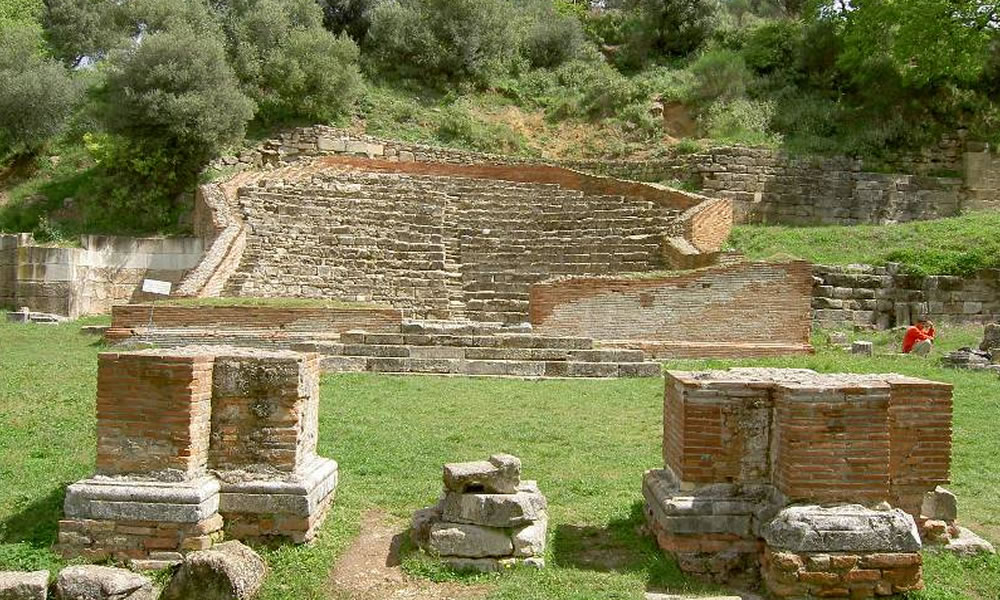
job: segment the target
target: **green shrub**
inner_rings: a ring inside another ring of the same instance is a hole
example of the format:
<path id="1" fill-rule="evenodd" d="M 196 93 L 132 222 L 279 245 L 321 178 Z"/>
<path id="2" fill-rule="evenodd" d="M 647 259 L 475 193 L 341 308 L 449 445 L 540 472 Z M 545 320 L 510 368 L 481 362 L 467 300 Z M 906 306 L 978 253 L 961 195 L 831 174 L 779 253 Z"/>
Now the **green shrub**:
<path id="1" fill-rule="evenodd" d="M 103 56 L 114 46 L 125 39 L 130 33 L 128 14 L 125 4 L 103 0 L 46 0 L 45 27 L 49 43 L 55 56 L 70 66 L 76 66 L 86 58 L 94 58 Z"/>
<path id="2" fill-rule="evenodd" d="M 40 52 L 41 40 L 37 28 L 18 24 L 0 28 L 0 115 L 0 156 L 6 153 L 33 152 L 62 131 L 80 96 L 79 89 L 64 66 L 53 60 L 44 58 Z"/>
<path id="3" fill-rule="evenodd" d="M 336 35 L 346 34 L 359 44 L 363 43 L 367 36 L 373 13 L 381 0 L 318 0 L 324 14 L 324 26 Z"/>
<path id="4" fill-rule="evenodd" d="M 564 89 L 562 97 L 557 100 L 554 111 L 557 116 L 568 117 L 603 118 L 615 115 L 621 110 L 643 98 L 644 92 L 636 83 L 622 75 L 612 67 L 604 63 L 574 61 L 565 65 L 556 71 L 560 86 Z"/>
<path id="5" fill-rule="evenodd" d="M 722 141 L 752 145 L 774 145 L 780 141 L 780 137 L 770 131 L 770 125 L 775 109 L 774 103 L 769 101 L 756 101 L 743 98 L 730 100 L 718 100 L 709 107 L 705 116 L 706 129 L 711 137 Z"/>
<path id="6" fill-rule="evenodd" d="M 579 18 L 559 13 L 548 0 L 521 0 L 521 11 L 524 22 L 523 26 L 522 53 L 533 68 L 553 68 L 574 59 L 585 57 L 589 45 Z"/>
<path id="7" fill-rule="evenodd" d="M 254 105 L 240 90 L 235 75 L 226 62 L 224 49 L 220 41 L 202 36 L 189 29 L 149 34 L 140 44 L 113 57 L 107 80 L 104 117 L 109 130 L 145 144 L 160 145 L 188 155 L 197 162 L 206 159 L 223 147 L 242 139 L 246 124 L 253 115 Z"/>
<path id="8" fill-rule="evenodd" d="M 400 0 L 380 5 L 373 14 L 372 23 L 366 43 L 366 51 L 375 70 L 383 74 L 415 78 L 440 84 L 440 79 L 469 82 L 486 87 L 512 71 L 518 60 L 520 49 L 520 35 L 516 10 L 508 0 Z"/>
<path id="9" fill-rule="evenodd" d="M 224 14 L 228 52 L 245 92 L 258 103 L 258 118 L 265 123 L 296 119 L 326 122 L 346 113 L 359 94 L 361 85 L 357 46 L 347 36 L 335 37 L 322 26 L 322 9 L 312 0 L 241 0 L 229 4 Z"/>
<path id="10" fill-rule="evenodd" d="M 801 25 L 796 21 L 781 20 L 767 23 L 753 30 L 746 42 L 743 53 L 747 66 L 760 73 L 767 73 L 779 70 L 794 68 L 796 55 L 802 33 Z"/>
<path id="11" fill-rule="evenodd" d="M 692 64 L 691 68 L 695 81 L 692 91 L 693 100 L 704 103 L 712 102 L 717 100 L 730 101 L 744 96 L 746 89 L 753 77 L 741 55 L 731 50 L 713 50 L 704 53 Z"/>
<path id="12" fill-rule="evenodd" d="M 626 26 L 627 36 L 624 49 L 620 56 L 621 65 L 629 69 L 636 69 L 652 60 L 667 57 L 685 57 L 700 47 L 710 35 L 714 26 L 714 3 L 709 0 L 628 0 L 625 5 L 630 8 L 632 16 Z"/>

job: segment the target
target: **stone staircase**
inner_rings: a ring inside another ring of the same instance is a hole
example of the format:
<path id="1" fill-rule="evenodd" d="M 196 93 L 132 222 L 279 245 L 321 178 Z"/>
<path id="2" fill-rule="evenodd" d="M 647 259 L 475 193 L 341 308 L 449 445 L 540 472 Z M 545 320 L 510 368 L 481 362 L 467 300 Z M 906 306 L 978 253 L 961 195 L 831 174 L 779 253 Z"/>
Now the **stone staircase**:
<path id="1" fill-rule="evenodd" d="M 596 348 L 591 338 L 549 336 L 530 333 L 530 328 L 524 325 L 506 326 L 496 323 L 441 321 L 413 321 L 402 324 L 399 333 L 374 333 L 355 331 L 342 333 L 338 342 L 307 342 L 294 345 L 295 350 L 317 352 L 323 355 L 322 367 L 325 372 L 415 373 L 481 376 L 609 378 L 620 377 L 655 377 L 661 374 L 660 363 L 646 361 L 642 350 Z"/>

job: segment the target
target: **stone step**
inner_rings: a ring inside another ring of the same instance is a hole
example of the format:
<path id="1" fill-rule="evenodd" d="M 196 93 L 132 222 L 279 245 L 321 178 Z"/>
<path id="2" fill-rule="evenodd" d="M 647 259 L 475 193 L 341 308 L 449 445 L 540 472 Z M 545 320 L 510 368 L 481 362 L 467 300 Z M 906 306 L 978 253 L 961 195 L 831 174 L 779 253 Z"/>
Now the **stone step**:
<path id="1" fill-rule="evenodd" d="M 593 350 L 593 341 L 589 338 L 550 336 L 521 333 L 523 334 L 463 335 L 409 333 L 370 333 L 363 331 L 351 331 L 341 334 L 340 341 L 346 345 L 393 346 L 437 346 L 495 348 L 541 348 L 575 350 Z"/>
<path id="2" fill-rule="evenodd" d="M 531 333 L 530 324 L 523 324 L 517 327 L 507 326 L 499 322 L 451 321 L 442 321 L 423 320 L 419 321 L 403 321 L 401 328 L 403 334 L 423 334 L 470 335 L 474 336 L 498 333 Z"/>
<path id="3" fill-rule="evenodd" d="M 331 356 L 323 358 L 322 365 L 324 372 L 367 372 L 393 374 L 437 374 L 483 376 L 504 376 L 538 378 L 606 378 L 629 377 L 658 377 L 661 373 L 660 363 L 650 362 L 620 363 L 601 363 L 558 361 L 476 360 L 446 358 L 368 357 L 346 356 Z"/>

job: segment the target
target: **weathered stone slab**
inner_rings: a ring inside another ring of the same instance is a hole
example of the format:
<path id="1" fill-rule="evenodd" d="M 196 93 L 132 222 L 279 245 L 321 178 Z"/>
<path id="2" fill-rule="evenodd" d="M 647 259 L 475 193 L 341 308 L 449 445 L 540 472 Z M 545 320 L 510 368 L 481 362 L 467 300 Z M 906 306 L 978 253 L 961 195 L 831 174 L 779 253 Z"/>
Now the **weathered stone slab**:
<path id="1" fill-rule="evenodd" d="M 220 483 L 211 477 L 204 477 L 193 481 L 170 483 L 119 478 L 96 477 L 68 486 L 63 508 L 68 519 L 82 519 L 137 521 L 161 521 L 177 523 L 195 523 L 210 518 L 218 512 Z"/>
<path id="2" fill-rule="evenodd" d="M 518 527 L 538 520 L 547 507 L 546 498 L 536 491 L 526 491 L 523 483 L 520 491 L 515 494 L 459 494 L 452 492 L 447 493 L 443 499 L 442 510 L 443 520 L 451 522 L 468 523 L 494 527 Z"/>
<path id="3" fill-rule="evenodd" d="M 968 557 L 984 553 L 989 554 L 995 554 L 996 551 L 993 545 L 970 530 L 963 527 L 959 527 L 959 536 L 949 540 L 944 549 L 959 556 Z"/>
<path id="4" fill-rule="evenodd" d="M 797 552 L 856 552 L 861 553 L 884 552 L 907 553 L 919 552 L 922 545 L 917 528 L 912 516 L 899 509 L 880 511 L 872 510 L 859 505 L 844 505 L 826 508 L 815 506 L 794 506 L 784 509 L 770 522 L 762 528 L 762 535 L 770 547 Z"/>
<path id="5" fill-rule="evenodd" d="M 56 595 L 61 600 L 156 600 L 157 594 L 151 579 L 124 569 L 92 565 L 70 566 L 60 572 L 56 585 Z"/>
<path id="6" fill-rule="evenodd" d="M 216 545 L 213 549 L 191 553 L 167 586 L 160 600 L 188 600 L 195 598 L 202 600 L 246 600 L 255 596 L 262 585 L 267 572 L 267 565 L 260 556 L 248 547 L 239 542 L 233 541 Z"/>
<path id="7" fill-rule="evenodd" d="M 538 557 L 543 556 L 547 538 L 547 533 L 548 519 L 547 515 L 543 515 L 540 519 L 529 525 L 515 531 L 513 537 L 513 544 L 514 556 L 519 557 Z"/>
<path id="8" fill-rule="evenodd" d="M 21 572 L 0 571 L 0 600 L 46 600 L 49 575 L 49 571 Z"/>
<path id="9" fill-rule="evenodd" d="M 511 556 L 513 549 L 513 544 L 510 536 L 505 530 L 462 523 L 438 522 L 431 527 L 429 537 L 429 547 L 431 551 L 443 556 L 457 556 L 469 558 L 498 557 Z"/>
<path id="10" fill-rule="evenodd" d="M 520 477 L 521 465 L 520 459 L 511 455 L 499 454 L 490 457 L 489 461 L 480 461 L 461 463 L 448 463 L 443 466 L 443 477 L 445 488 L 450 491 L 460 493 L 465 493 L 470 490 L 486 493 L 511 494 L 516 493 L 520 484 Z"/>

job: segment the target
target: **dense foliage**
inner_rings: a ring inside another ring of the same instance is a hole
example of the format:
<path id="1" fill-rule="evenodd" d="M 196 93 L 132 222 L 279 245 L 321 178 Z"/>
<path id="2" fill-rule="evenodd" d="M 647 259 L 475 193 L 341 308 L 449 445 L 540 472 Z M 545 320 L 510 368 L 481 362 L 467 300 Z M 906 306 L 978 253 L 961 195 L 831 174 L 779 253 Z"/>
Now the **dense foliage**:
<path id="1" fill-rule="evenodd" d="M 781 145 L 794 152 L 842 153 L 877 159 L 896 150 L 922 147 L 962 128 L 983 141 L 1000 142 L 1000 20 L 993 0 L 450 0 L 0 0 L 0 164 L 33 156 L 71 154 L 73 168 L 35 161 L 52 185 L 32 184 L 11 194 L 13 202 L 0 209 L 0 228 L 50 226 L 40 220 L 68 194 L 83 208 L 69 217 L 69 229 L 172 229 L 182 212 L 178 194 L 189 191 L 207 159 L 242 143 L 246 131 L 261 136 L 294 122 L 359 123 L 372 133 L 505 152 L 537 152 L 555 135 L 569 136 L 560 146 L 579 155 L 655 155 L 680 138 L 708 138 L 729 143 Z M 678 130 L 649 112 L 657 100 L 684 125 Z"/>

